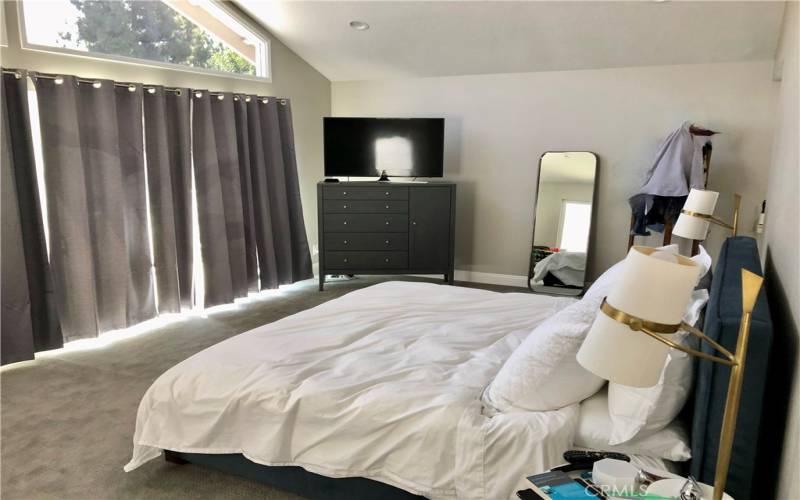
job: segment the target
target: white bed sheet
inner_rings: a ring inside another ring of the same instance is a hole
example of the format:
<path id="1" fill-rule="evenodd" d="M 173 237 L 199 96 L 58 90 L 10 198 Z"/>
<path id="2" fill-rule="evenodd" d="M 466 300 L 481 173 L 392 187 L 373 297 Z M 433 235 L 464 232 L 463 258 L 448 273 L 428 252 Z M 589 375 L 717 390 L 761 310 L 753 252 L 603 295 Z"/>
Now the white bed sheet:
<path id="1" fill-rule="evenodd" d="M 375 479 L 433 499 L 468 498 L 512 498 L 525 476 L 561 463 L 561 454 L 571 446 L 577 423 L 578 404 L 550 412 L 526 412 L 490 415 L 481 406 L 480 394 L 518 344 L 536 325 L 576 299 L 528 294 L 505 294 L 465 288 L 414 282 L 389 282 L 363 289 L 217 344 L 181 362 L 160 376 L 143 397 L 138 411 L 132 460 L 124 467 L 127 472 L 160 455 L 162 449 L 198 453 L 242 453 L 251 461 L 266 465 L 298 465 L 310 471 L 332 477 L 360 476 Z"/>

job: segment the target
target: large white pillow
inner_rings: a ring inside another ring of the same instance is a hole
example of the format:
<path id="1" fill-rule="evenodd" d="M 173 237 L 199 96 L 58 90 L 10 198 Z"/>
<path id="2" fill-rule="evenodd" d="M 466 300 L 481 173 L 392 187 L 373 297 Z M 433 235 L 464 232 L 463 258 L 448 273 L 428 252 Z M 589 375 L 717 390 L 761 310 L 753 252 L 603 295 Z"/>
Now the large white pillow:
<path id="1" fill-rule="evenodd" d="M 483 395 L 484 402 L 498 411 L 510 411 L 519 410 L 542 411 L 554 410 L 579 402 L 595 393 L 606 382 L 583 367 L 576 361 L 576 355 L 597 313 L 601 300 L 582 299 L 571 304 L 540 324 L 515 350 L 500 370 Z"/>
<path id="2" fill-rule="evenodd" d="M 584 298 L 590 298 L 594 299 L 599 297 L 601 300 L 609 294 L 620 274 L 623 268 L 624 259 L 610 268 L 597 279 L 584 294 Z M 700 268 L 698 275 L 698 284 L 712 266 L 711 258 L 702 245 L 700 245 L 698 255 L 691 257 L 691 260 L 697 264 Z M 656 250 L 667 251 L 676 254 L 680 253 L 677 243 L 660 247 Z"/>
<path id="3" fill-rule="evenodd" d="M 685 461 L 692 457 L 688 441 L 687 433 L 679 422 L 673 421 L 663 429 L 648 436 L 638 437 L 620 445 L 611 445 L 610 440 L 612 424 L 608 409 L 607 390 L 603 390 L 581 403 L 578 424 L 573 444 L 578 447 L 604 451 L 613 451 L 627 454 L 640 455 L 675 461 Z"/>
<path id="4" fill-rule="evenodd" d="M 693 375 L 693 357 L 676 349 L 670 349 L 658 383 L 654 387 L 640 388 L 614 383 L 609 383 L 608 398 L 608 408 L 612 424 L 612 429 L 609 440 L 609 444 L 618 444 L 626 442 L 638 436 L 648 436 L 666 427 L 678 414 L 683 407 L 691 391 Z M 709 297 L 707 289 L 694 290 L 690 303 L 683 318 L 687 324 L 695 325 Z M 673 340 L 683 343 L 691 338 L 685 331 L 674 334 Z"/>

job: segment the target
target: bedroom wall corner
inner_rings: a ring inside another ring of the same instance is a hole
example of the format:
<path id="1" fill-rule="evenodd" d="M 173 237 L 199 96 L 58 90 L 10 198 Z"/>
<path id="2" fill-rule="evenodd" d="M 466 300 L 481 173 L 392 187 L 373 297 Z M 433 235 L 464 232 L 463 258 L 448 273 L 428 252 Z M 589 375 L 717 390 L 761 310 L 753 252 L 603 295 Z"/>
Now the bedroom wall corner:
<path id="1" fill-rule="evenodd" d="M 774 492 L 765 492 L 764 498 L 797 499 L 797 479 L 800 472 L 800 440 L 796 439 L 800 431 L 800 375 L 798 322 L 800 318 L 800 267 L 799 263 L 800 233 L 798 194 L 800 190 L 800 128 L 798 124 L 800 112 L 800 67 L 798 61 L 800 22 L 800 3 L 787 1 L 783 27 L 779 46 L 775 61 L 775 76 L 781 80 L 779 97 L 775 115 L 776 123 L 775 139 L 767 193 L 766 245 L 765 260 L 766 291 L 769 297 L 773 322 L 776 326 L 768 380 L 763 427 L 782 431 L 770 432 L 759 446 L 764 486 L 775 488 Z"/>
<path id="2" fill-rule="evenodd" d="M 0 10 L 4 8 L 3 31 L 7 34 L 8 46 L 0 48 L 0 59 L 4 67 L 22 68 L 41 72 L 71 74 L 81 76 L 164 85 L 279 96 L 291 98 L 296 151 L 305 224 L 313 261 L 317 260 L 314 250 L 317 246 L 317 217 L 316 182 L 323 177 L 322 117 L 331 115 L 331 82 L 258 23 L 241 11 L 240 15 L 246 19 L 270 41 L 271 82 L 242 79 L 225 75 L 203 74 L 165 68 L 26 49 L 21 46 L 17 9 L 21 6 L 15 1 L 3 1 Z"/>
<path id="3" fill-rule="evenodd" d="M 332 86 L 332 112 L 334 116 L 356 116 L 445 117 L 445 177 L 458 184 L 455 268 L 468 272 L 520 276 L 527 275 L 539 157 L 546 151 L 594 151 L 599 157 L 595 243 L 589 255 L 587 278 L 592 280 L 625 256 L 630 215 L 627 198 L 639 186 L 661 140 L 688 119 L 723 133 L 715 137 L 709 188 L 722 192 L 717 212 L 725 217 L 732 212 L 732 192 L 743 194 L 742 234 L 752 235 L 762 200 L 766 197 L 766 172 L 770 161 L 778 83 L 772 80 L 772 60 L 761 61 L 477 75 L 361 81 L 333 81 Z M 715 228 L 706 244 L 714 258 L 727 233 Z M 656 244 L 655 236 L 648 241 L 637 240 L 637 244 Z"/>

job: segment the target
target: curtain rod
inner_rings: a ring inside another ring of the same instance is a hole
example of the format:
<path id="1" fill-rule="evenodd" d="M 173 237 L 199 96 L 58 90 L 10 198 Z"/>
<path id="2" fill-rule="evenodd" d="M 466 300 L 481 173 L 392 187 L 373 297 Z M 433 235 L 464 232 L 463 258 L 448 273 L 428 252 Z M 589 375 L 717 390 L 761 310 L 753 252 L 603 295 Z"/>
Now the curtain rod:
<path id="1" fill-rule="evenodd" d="M 114 87 L 126 87 L 130 92 L 135 92 L 137 85 L 141 85 L 144 90 L 151 94 L 156 93 L 156 86 L 144 84 L 139 84 L 131 82 L 114 82 Z M 30 77 L 34 80 L 38 78 L 52 80 L 58 85 L 63 84 L 63 75 L 35 72 L 29 72 Z M 222 92 L 195 90 L 192 93 L 198 98 L 202 97 L 203 92 L 207 92 L 211 96 L 217 97 L 219 100 L 223 100 L 225 94 Z M 98 80 L 75 77 L 77 83 L 85 83 L 90 84 L 95 88 L 100 88 L 102 84 L 101 80 Z M 3 74 L 13 74 L 17 80 L 23 77 L 21 70 L 8 69 L 2 68 Z M 233 93 L 235 102 L 239 100 L 240 96 L 244 96 L 246 102 L 250 102 L 251 96 L 241 93 Z M 165 91 L 173 92 L 177 95 L 181 95 L 182 91 L 180 88 L 163 87 Z M 269 102 L 269 98 L 264 96 L 254 96 L 261 102 L 265 104 Z M 282 98 L 275 100 L 282 105 L 287 105 L 287 100 Z"/>

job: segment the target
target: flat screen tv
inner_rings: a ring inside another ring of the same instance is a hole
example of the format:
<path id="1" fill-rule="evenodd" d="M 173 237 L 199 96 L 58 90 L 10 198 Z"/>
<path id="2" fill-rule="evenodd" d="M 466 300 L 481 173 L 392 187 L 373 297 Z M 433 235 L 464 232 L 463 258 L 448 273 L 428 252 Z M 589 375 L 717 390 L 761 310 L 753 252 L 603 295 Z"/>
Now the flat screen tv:
<path id="1" fill-rule="evenodd" d="M 403 177 L 443 177 L 444 118 L 360 118 L 326 117 L 324 121 L 324 172 L 326 177 L 371 177 L 380 176 L 384 171 L 388 176 Z"/>

